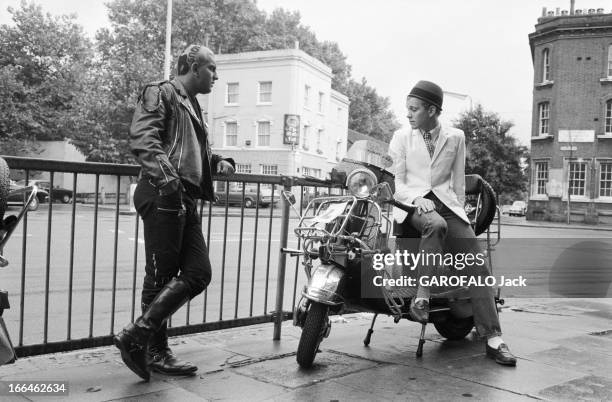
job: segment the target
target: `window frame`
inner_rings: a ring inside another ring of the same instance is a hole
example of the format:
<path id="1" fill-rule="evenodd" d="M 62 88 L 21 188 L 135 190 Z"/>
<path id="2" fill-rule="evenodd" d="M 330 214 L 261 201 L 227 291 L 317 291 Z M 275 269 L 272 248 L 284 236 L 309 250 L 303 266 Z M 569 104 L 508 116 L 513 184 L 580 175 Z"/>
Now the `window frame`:
<path id="1" fill-rule="evenodd" d="M 550 135 L 550 101 L 545 101 L 538 103 L 538 136 L 545 136 Z M 544 109 L 546 109 L 546 117 L 543 116 Z M 546 128 L 545 132 L 543 131 L 544 127 Z"/>
<path id="2" fill-rule="evenodd" d="M 612 99 L 608 99 L 605 103 L 604 118 L 604 134 L 607 135 L 612 135 Z"/>
<path id="3" fill-rule="evenodd" d="M 608 45 L 607 56 L 607 67 L 606 76 L 608 79 L 612 79 L 612 44 L 610 44 Z"/>
<path id="4" fill-rule="evenodd" d="M 226 84 L 225 105 L 226 106 L 238 106 L 240 101 L 240 87 L 239 82 L 227 82 Z M 231 93 L 230 95 L 230 86 L 235 86 L 237 89 L 236 93 Z M 236 96 L 236 101 L 234 102 L 230 102 L 230 97 L 231 95 Z"/>
<path id="5" fill-rule="evenodd" d="M 229 147 L 237 147 L 238 145 L 238 139 L 239 125 L 237 121 L 230 120 L 232 121 L 225 121 L 224 124 L 224 131 L 223 140 L 224 146 Z M 228 141 L 228 126 L 230 125 L 235 125 L 236 129 L 236 130 L 235 134 L 231 136 L 235 138 L 235 144 L 230 144 Z"/>
<path id="6" fill-rule="evenodd" d="M 612 201 L 612 161 L 610 158 L 605 160 L 598 160 L 598 177 L 597 184 L 598 182 L 597 198 L 603 200 Z M 604 170 L 604 166 L 608 167 L 607 172 L 607 176 L 605 179 L 603 178 Z M 609 193 L 609 195 L 602 194 L 602 189 L 603 191 L 607 190 Z M 608 183 L 606 187 L 602 186 L 602 182 Z"/>
<path id="7" fill-rule="evenodd" d="M 278 165 L 276 164 L 261 164 L 260 166 L 260 170 L 262 175 L 278 175 Z M 274 173 L 266 173 L 265 170 L 267 169 L 274 170 Z"/>
<path id="8" fill-rule="evenodd" d="M 310 94 L 311 86 L 310 86 L 306 84 L 304 86 L 304 108 L 306 109 L 310 109 Z"/>
<path id="9" fill-rule="evenodd" d="M 549 173 L 550 171 L 549 164 L 549 160 L 534 160 L 534 182 L 533 195 L 536 199 L 537 197 L 544 198 L 548 198 L 547 187 L 548 182 L 550 177 Z M 543 165 L 546 169 L 540 169 Z M 543 192 L 540 192 L 540 189 L 543 189 Z"/>
<path id="10" fill-rule="evenodd" d="M 257 146 L 260 147 L 270 147 L 271 145 L 271 128 L 272 124 L 270 120 L 258 120 L 256 123 L 256 132 Z M 261 133 L 261 125 L 267 123 L 268 131 L 267 136 L 266 134 L 267 140 L 267 144 L 262 144 L 261 141 L 262 134 Z"/>
<path id="11" fill-rule="evenodd" d="M 572 160 L 567 160 L 567 191 L 565 195 L 567 198 L 567 193 L 573 198 L 579 198 L 583 199 L 587 197 L 588 171 L 588 162 L 583 160 L 584 161 Z M 572 172 L 572 167 L 578 165 L 584 168 L 576 172 Z M 583 186 L 579 187 L 574 187 L 572 184 L 575 182 L 581 182 Z M 585 176 L 576 178 L 572 177 L 572 173 L 580 175 L 582 174 Z M 582 190 L 582 194 L 576 193 L 571 188 Z"/>
<path id="12" fill-rule="evenodd" d="M 550 54 L 550 50 L 549 48 L 545 48 L 542 52 L 542 83 L 546 83 L 551 81 L 551 75 Z"/>
<path id="13" fill-rule="evenodd" d="M 307 151 L 310 149 L 309 138 L 310 125 L 308 124 L 304 124 L 303 128 L 302 139 L 302 149 Z"/>
<path id="14" fill-rule="evenodd" d="M 320 91 L 318 93 L 318 100 L 317 111 L 319 114 L 323 114 L 324 113 L 324 109 L 323 107 L 324 103 L 325 93 Z"/>
<path id="15" fill-rule="evenodd" d="M 258 81 L 257 100 L 257 104 L 260 105 L 271 105 L 273 101 L 272 102 L 273 86 L 273 81 L 269 80 L 270 81 Z M 269 92 L 262 92 L 262 84 L 268 84 L 269 82 L 270 86 Z M 262 98 L 262 94 L 269 94 L 269 100 L 267 101 L 263 101 Z"/>

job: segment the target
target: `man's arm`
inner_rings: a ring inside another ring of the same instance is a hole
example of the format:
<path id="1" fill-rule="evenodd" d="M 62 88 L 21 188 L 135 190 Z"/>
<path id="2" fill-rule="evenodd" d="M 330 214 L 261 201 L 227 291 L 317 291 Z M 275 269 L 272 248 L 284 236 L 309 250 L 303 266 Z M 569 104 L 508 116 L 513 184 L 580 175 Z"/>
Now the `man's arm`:
<path id="1" fill-rule="evenodd" d="M 456 156 L 452 166 L 451 177 L 453 189 L 458 198 L 459 203 L 464 206 L 465 202 L 465 162 L 466 154 L 465 137 L 463 133 L 464 132 L 460 132 Z"/>
<path id="2" fill-rule="evenodd" d="M 163 138 L 168 136 L 166 129 L 167 114 L 171 113 L 166 96 L 163 89 L 160 85 L 148 85 L 144 90 L 137 104 L 130 129 L 130 149 L 135 155 L 142 168 L 142 173 L 150 178 L 152 184 L 156 186 L 161 194 L 170 194 L 179 189 L 181 184 L 179 176 L 164 150 Z"/>

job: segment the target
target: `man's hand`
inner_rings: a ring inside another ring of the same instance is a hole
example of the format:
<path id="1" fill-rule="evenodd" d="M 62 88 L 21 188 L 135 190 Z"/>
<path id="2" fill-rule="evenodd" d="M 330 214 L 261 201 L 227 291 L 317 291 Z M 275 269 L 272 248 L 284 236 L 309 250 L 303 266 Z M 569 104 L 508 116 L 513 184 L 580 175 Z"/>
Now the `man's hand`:
<path id="1" fill-rule="evenodd" d="M 232 165 L 228 162 L 224 160 L 221 160 L 217 165 L 217 173 L 219 173 L 225 175 L 229 175 L 234 173 L 234 169 Z"/>
<path id="2" fill-rule="evenodd" d="M 413 201 L 413 205 L 417 206 L 417 211 L 420 216 L 423 212 L 427 213 L 435 210 L 435 205 L 433 201 L 422 197 L 418 197 Z"/>

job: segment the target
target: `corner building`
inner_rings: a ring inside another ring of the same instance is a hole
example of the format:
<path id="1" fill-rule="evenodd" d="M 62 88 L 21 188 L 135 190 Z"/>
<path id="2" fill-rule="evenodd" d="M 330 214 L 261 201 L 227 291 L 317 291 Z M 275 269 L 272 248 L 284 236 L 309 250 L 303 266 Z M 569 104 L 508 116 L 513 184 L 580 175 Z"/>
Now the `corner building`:
<path id="1" fill-rule="evenodd" d="M 540 220 L 565 221 L 567 217 L 569 197 L 571 222 L 599 223 L 612 222 L 612 15 L 599 9 L 548 12 L 544 9 L 542 17 L 538 19 L 534 32 L 529 35 L 534 71 L 533 104 L 529 198 L 527 219 Z"/>
<path id="2" fill-rule="evenodd" d="M 335 164 L 345 155 L 347 143 L 349 99 L 331 88 L 332 69 L 299 49 L 284 49 L 219 55 L 215 56 L 219 78 L 208 100 L 208 122 L 212 138 L 212 150 L 235 159 L 238 173 L 325 177 Z"/>

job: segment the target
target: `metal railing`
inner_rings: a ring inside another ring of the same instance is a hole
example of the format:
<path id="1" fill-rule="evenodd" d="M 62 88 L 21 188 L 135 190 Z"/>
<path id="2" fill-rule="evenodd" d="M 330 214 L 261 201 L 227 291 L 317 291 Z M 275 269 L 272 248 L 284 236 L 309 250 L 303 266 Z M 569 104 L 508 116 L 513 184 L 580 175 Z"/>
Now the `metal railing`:
<path id="1" fill-rule="evenodd" d="M 18 357 L 108 345 L 112 345 L 112 334 L 140 314 L 138 298 L 144 272 L 144 249 L 139 218 L 118 195 L 127 193 L 126 182 L 134 183 L 141 167 L 132 165 L 69 162 L 30 158 L 4 157 L 12 171 L 22 171 L 26 182 L 35 179 L 42 174 L 47 175 L 52 193 L 58 174 L 69 175 L 73 197 L 71 204 L 58 204 L 52 196 L 35 211 L 26 216 L 3 252 L 12 264 L 0 271 L 1 287 L 8 291 L 14 307 L 3 315 L 16 346 Z M 342 190 L 320 185 L 316 180 L 279 176 L 236 174 L 230 177 L 214 177 L 224 187 L 227 200 L 221 205 L 201 202 L 199 206 L 203 229 L 213 269 L 213 280 L 206 290 L 173 315 L 169 330 L 171 336 L 269 322 L 275 322 L 273 339 L 279 339 L 282 321 L 291 318 L 301 272 L 299 260 L 295 261 L 295 272 L 286 272 L 287 260 L 280 248 L 298 240 L 288 236 L 292 224 L 297 221 L 290 216 L 290 206 L 279 196 L 282 190 L 299 190 L 300 211 L 316 193 L 339 194 Z M 80 204 L 75 201 L 84 181 L 93 182 L 93 204 Z M 108 184 L 111 176 L 115 187 L 108 192 L 115 194 L 113 205 L 101 204 L 101 178 Z M 230 205 L 230 189 L 239 188 L 238 208 Z M 292 288 L 292 298 L 284 299 L 286 288 Z M 276 292 L 272 311 L 271 288 L 275 285 Z M 276 258 L 276 270 L 271 269 Z M 269 196 L 262 197 L 264 190 Z"/>

